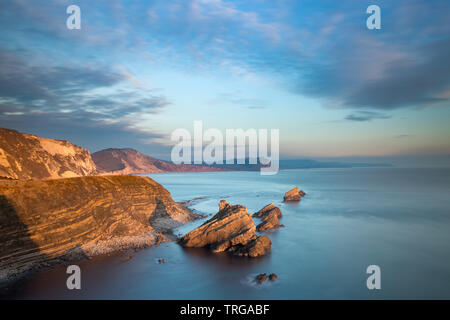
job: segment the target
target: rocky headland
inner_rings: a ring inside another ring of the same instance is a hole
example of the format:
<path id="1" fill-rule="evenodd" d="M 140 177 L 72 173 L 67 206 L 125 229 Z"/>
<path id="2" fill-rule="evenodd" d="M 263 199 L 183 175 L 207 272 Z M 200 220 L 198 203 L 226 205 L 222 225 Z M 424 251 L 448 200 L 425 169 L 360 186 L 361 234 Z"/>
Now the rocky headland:
<path id="1" fill-rule="evenodd" d="M 148 173 L 177 172 L 195 172 L 218 171 L 227 171 L 230 169 L 224 168 L 220 168 L 211 166 L 199 165 L 176 164 L 166 161 L 156 159 L 131 148 L 118 149 L 112 148 L 99 151 L 92 154 L 92 158 L 100 172 L 104 174 L 125 175 L 129 174 Z"/>
<path id="2" fill-rule="evenodd" d="M 198 247 L 207 248 L 216 253 L 221 252 L 227 252 L 239 256 L 256 257 L 266 255 L 271 249 L 271 241 L 269 237 L 265 236 L 260 236 L 255 233 L 256 228 L 251 214 L 248 213 L 246 207 L 241 205 L 232 205 L 221 199 L 219 206 L 219 212 L 214 216 L 199 227 L 193 230 L 181 238 L 179 242 L 182 246 L 189 247 Z"/>
<path id="3" fill-rule="evenodd" d="M 5 282 L 29 271 L 60 262 L 77 260 L 120 250 L 148 247 L 160 241 L 176 240 L 170 233 L 173 228 L 193 220 L 198 217 L 187 209 L 174 202 L 169 192 L 159 184 L 147 177 L 127 176 L 104 176 L 102 177 L 85 177 L 50 180 L 10 181 L 6 180 L 0 181 L 0 282 Z"/>

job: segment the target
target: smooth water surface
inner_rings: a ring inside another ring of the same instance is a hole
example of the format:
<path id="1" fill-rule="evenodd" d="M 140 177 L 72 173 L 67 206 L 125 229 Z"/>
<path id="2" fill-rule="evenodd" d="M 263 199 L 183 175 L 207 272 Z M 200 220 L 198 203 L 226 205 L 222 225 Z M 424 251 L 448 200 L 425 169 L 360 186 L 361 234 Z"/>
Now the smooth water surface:
<path id="1" fill-rule="evenodd" d="M 119 264 L 120 256 L 104 257 L 80 263 L 82 270 L 82 289 L 78 291 L 67 291 L 65 267 L 58 267 L 41 273 L 22 284 L 15 298 L 49 298 L 200 299 L 307 299 L 450 298 L 450 169 L 352 168 L 348 169 L 315 169 L 283 170 L 272 176 L 262 176 L 257 172 L 226 172 L 153 174 L 149 175 L 169 190 L 176 202 L 199 198 L 192 202 L 192 208 L 204 214 L 216 214 L 220 198 L 232 203 L 245 205 L 251 213 L 272 202 L 279 206 L 283 213 L 281 221 L 286 227 L 267 233 L 272 240 L 272 253 L 268 256 L 256 259 L 235 257 L 224 254 L 213 254 L 202 249 L 183 249 L 174 242 L 140 251 L 132 260 Z M 377 264 L 381 269 L 381 290 L 368 290 L 366 286 L 366 267 Z M 308 193 L 298 205 L 282 203 L 283 193 L 297 185 Z M 278 273 L 279 279 L 274 283 L 257 286 L 250 281 L 257 273 Z M 176 232 L 184 234 L 203 222 L 204 219 L 179 228 Z M 159 257 L 166 260 L 166 264 L 158 264 Z"/>

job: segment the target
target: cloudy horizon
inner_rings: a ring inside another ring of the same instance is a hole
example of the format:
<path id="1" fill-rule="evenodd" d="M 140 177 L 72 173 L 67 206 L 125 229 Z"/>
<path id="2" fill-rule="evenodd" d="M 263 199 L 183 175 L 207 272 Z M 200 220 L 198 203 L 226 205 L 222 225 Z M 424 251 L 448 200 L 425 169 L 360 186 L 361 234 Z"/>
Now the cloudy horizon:
<path id="1" fill-rule="evenodd" d="M 447 1 L 391 1 L 383 0 L 361 1 L 225 1 L 221 0 L 163 1 L 41 1 L 7 0 L 0 4 L 0 126 L 54 139 L 66 139 L 93 152 L 110 147 L 131 147 L 156 158 L 168 159 L 171 147 L 170 133 L 179 127 L 192 131 L 194 120 L 202 120 L 206 128 L 280 129 L 280 158 L 360 159 L 389 159 L 446 163 L 450 154 L 450 35 L 447 13 L 450 5 Z M 82 15 L 82 30 L 69 30 L 66 26 L 66 7 L 72 4 L 79 5 Z M 368 30 L 366 8 L 371 4 L 379 4 L 382 14 L 382 30 Z"/>

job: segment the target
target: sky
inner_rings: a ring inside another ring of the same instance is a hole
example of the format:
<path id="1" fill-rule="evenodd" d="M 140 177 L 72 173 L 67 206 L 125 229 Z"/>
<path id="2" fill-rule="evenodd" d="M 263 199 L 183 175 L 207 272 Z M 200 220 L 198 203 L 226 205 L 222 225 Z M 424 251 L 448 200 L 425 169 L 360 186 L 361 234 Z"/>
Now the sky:
<path id="1" fill-rule="evenodd" d="M 280 158 L 380 158 L 449 159 L 450 151 L 450 2 L 446 0 L 339 0 L 268 1 L 182 0 L 130 1 L 0 0 L 0 126 L 51 138 L 68 140 L 93 152 L 110 147 L 130 147 L 155 157 L 168 160 L 173 143 L 169 137 L 175 129 L 184 128 L 192 132 L 194 121 L 201 120 L 205 129 L 280 129 Z M 81 8 L 81 30 L 66 28 L 66 8 L 73 3 Z M 381 8 L 381 30 L 370 30 L 366 27 L 367 7 L 374 4 Z"/>

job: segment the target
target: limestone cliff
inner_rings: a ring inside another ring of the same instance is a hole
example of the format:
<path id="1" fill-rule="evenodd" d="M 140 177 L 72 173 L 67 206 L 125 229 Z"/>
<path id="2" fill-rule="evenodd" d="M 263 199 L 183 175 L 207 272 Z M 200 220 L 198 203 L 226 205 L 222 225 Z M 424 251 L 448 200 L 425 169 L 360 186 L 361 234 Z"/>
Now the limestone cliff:
<path id="1" fill-rule="evenodd" d="M 93 175 L 97 172 L 96 166 L 87 150 L 72 144 L 67 141 L 42 138 L 32 135 L 23 133 L 13 130 L 0 128 L 0 178 L 19 179 L 45 179 L 71 177 Z"/>
<path id="2" fill-rule="evenodd" d="M 90 256 L 124 248 L 152 245 L 157 235 L 194 219 L 194 215 L 173 201 L 169 192 L 160 185 L 148 177 L 127 176 L 105 176 L 101 177 L 84 177 L 50 180 L 10 181 L 0 181 L 0 282 L 13 275 L 56 259 Z"/>

